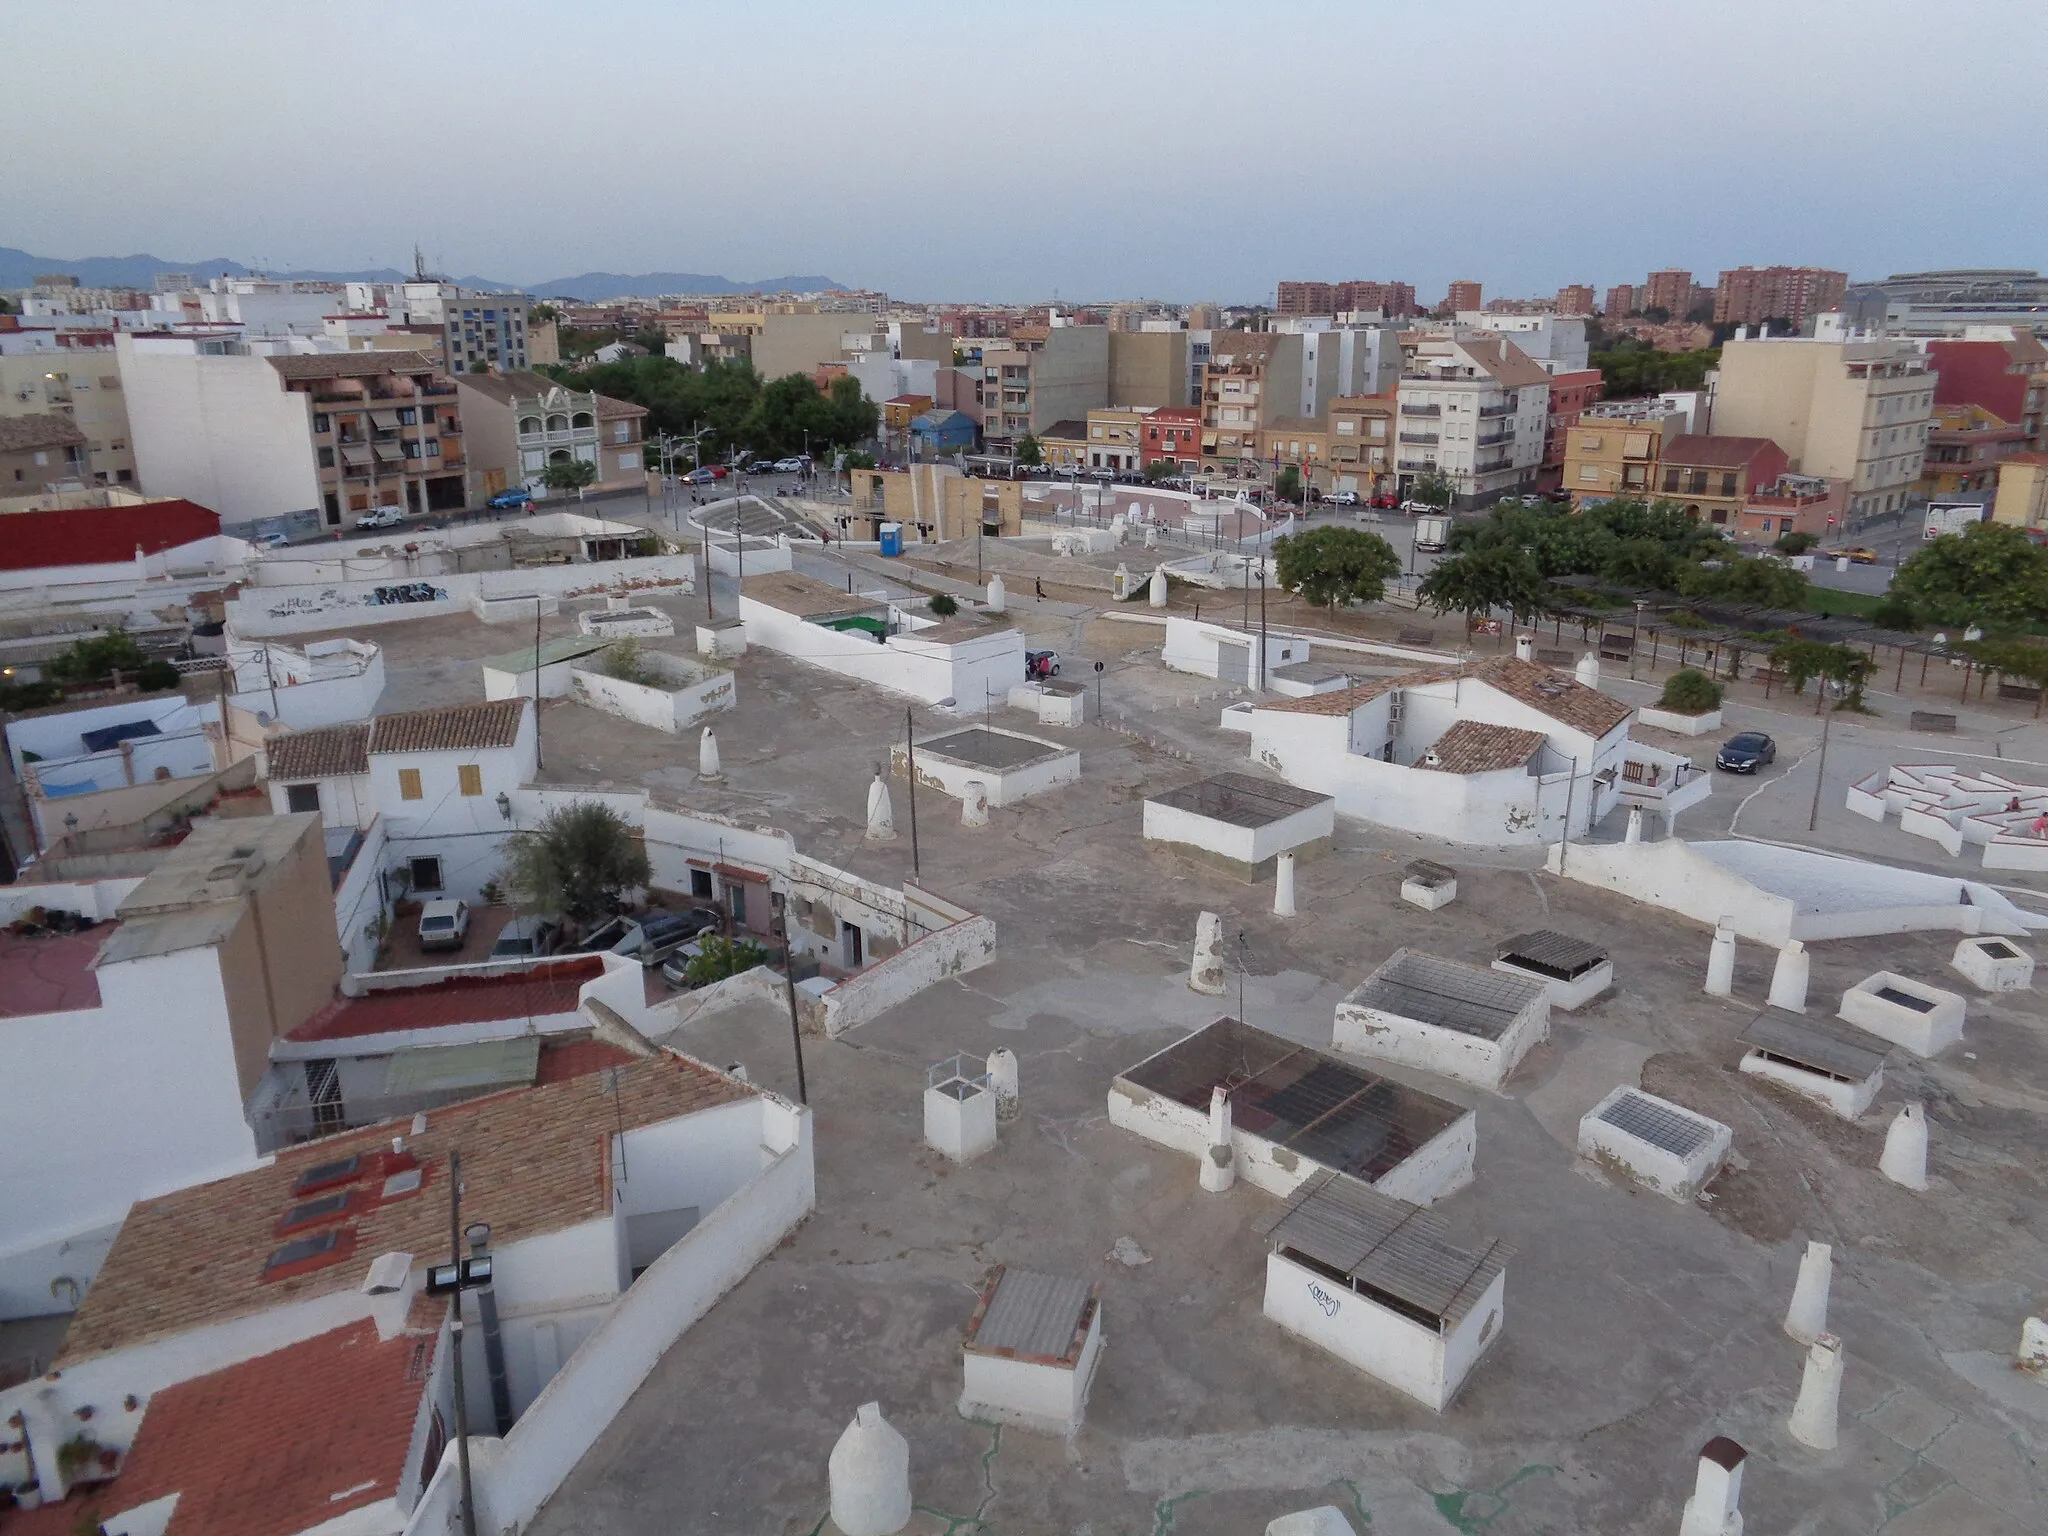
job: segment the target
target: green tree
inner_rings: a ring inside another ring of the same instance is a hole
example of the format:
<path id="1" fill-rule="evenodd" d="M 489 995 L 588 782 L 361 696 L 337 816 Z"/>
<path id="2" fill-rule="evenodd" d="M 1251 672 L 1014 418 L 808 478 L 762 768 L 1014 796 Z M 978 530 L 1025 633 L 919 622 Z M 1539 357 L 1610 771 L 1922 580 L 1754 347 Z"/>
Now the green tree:
<path id="1" fill-rule="evenodd" d="M 1887 595 L 1909 604 L 1924 622 L 1945 625 L 1978 624 L 1993 630 L 2019 630 L 2048 619 L 2048 550 L 2034 544 L 2018 526 L 1989 522 L 1970 524 L 1961 534 L 1945 535 L 1928 542 L 1898 568 Z"/>
<path id="2" fill-rule="evenodd" d="M 932 613 L 939 618 L 948 618 L 957 614 L 959 605 L 956 599 L 948 593 L 940 592 L 930 598 L 927 605 Z"/>
<path id="3" fill-rule="evenodd" d="M 1687 598 L 1752 605 L 1791 611 L 1804 610 L 1811 586 L 1804 574 L 1774 560 L 1738 555 L 1731 551 L 1712 560 L 1684 567 L 1678 575 L 1678 591 Z"/>
<path id="4" fill-rule="evenodd" d="M 1041 445 L 1034 435 L 1027 434 L 1017 439 L 1014 448 L 1014 456 L 1017 463 L 1027 467 L 1036 467 L 1043 464 L 1043 455 Z"/>
<path id="5" fill-rule="evenodd" d="M 1273 544 L 1278 585 L 1312 604 L 1333 607 L 1340 601 L 1367 603 L 1382 599 L 1386 581 L 1400 572 L 1402 563 L 1391 547 L 1380 535 L 1348 527 L 1327 526 L 1281 537 Z"/>
<path id="6" fill-rule="evenodd" d="M 1723 691 L 1720 685 L 1698 669 L 1687 667 L 1676 672 L 1665 682 L 1658 704 L 1658 708 L 1676 713 L 1696 715 L 1707 713 L 1721 707 Z"/>
<path id="7" fill-rule="evenodd" d="M 1456 498 L 1455 484 L 1448 477 L 1439 471 L 1429 471 L 1419 477 L 1414 483 L 1409 493 L 1411 499 L 1439 509 L 1448 508 Z"/>
<path id="8" fill-rule="evenodd" d="M 116 670 L 131 678 L 141 671 L 148 659 L 133 638 L 123 630 L 117 629 L 76 641 L 42 666 L 46 679 L 59 683 L 94 683 L 107 681 Z"/>
<path id="9" fill-rule="evenodd" d="M 538 302 L 531 306 L 528 319 L 533 322 L 544 323 L 558 320 L 560 312 L 556 306 L 547 302 Z"/>
<path id="10" fill-rule="evenodd" d="M 549 489 L 561 492 L 579 491 L 595 483 L 598 478 L 597 466 L 588 460 L 566 458 L 548 463 L 541 472 L 542 483 Z"/>
<path id="11" fill-rule="evenodd" d="M 586 927 L 622 909 L 629 893 L 647 884 L 652 872 L 644 847 L 624 818 L 601 801 L 578 801 L 548 812 L 535 830 L 515 834 L 507 854 L 502 882 L 523 906 Z"/>
<path id="12" fill-rule="evenodd" d="M 1880 628 L 1911 634 L 1918 626 L 1918 618 L 1911 605 L 1896 597 L 1888 595 L 1871 609 L 1869 616 L 1871 623 Z"/>
<path id="13" fill-rule="evenodd" d="M 1147 482 L 1156 483 L 1177 476 L 1180 472 L 1178 461 L 1161 458 L 1154 460 L 1145 466 L 1144 474 Z"/>
<path id="14" fill-rule="evenodd" d="M 629 337 L 621 337 L 640 347 L 652 356 L 664 356 L 668 338 L 664 330 L 650 327 L 636 332 Z"/>
<path id="15" fill-rule="evenodd" d="M 1617 339 L 1608 349 L 1590 354 L 1589 363 L 1603 374 L 1604 393 L 1611 398 L 1626 398 L 1655 394 L 1668 390 L 1688 390 L 1702 388 L 1706 373 L 1719 362 L 1719 347 L 1679 353 L 1661 352 L 1640 339 L 1625 337 Z"/>
<path id="16" fill-rule="evenodd" d="M 1440 561 L 1418 588 L 1418 598 L 1440 614 L 1457 610 L 1473 620 L 1484 617 L 1495 609 L 1506 609 L 1516 620 L 1546 611 L 1552 591 L 1535 560 L 1519 548 L 1498 544 Z"/>
<path id="17" fill-rule="evenodd" d="M 1621 587 L 1633 589 L 1671 590 L 1676 577 L 1676 559 L 1665 543 L 1653 538 L 1616 539 L 1603 560 L 1599 572 L 1602 579 Z"/>
<path id="18" fill-rule="evenodd" d="M 1301 473 L 1296 465 L 1288 464 L 1281 468 L 1274 481 L 1274 491 L 1277 498 L 1286 501 L 1297 501 L 1301 498 L 1303 487 Z"/>
<path id="19" fill-rule="evenodd" d="M 701 940 L 699 954 L 692 958 L 685 970 L 685 980 L 691 989 L 706 986 L 768 963 L 770 956 L 765 948 L 747 939 L 731 940 L 719 935 L 712 935 Z"/>
<path id="20" fill-rule="evenodd" d="M 1802 692 L 1808 680 L 1818 678 L 1824 683 L 1816 708 L 1825 702 L 1825 684 L 1834 682 L 1843 688 L 1845 695 L 1840 708 L 1854 710 L 1863 709 L 1863 688 L 1865 680 L 1875 665 L 1866 654 L 1850 646 L 1797 638 L 1779 642 L 1771 651 L 1772 668 L 1784 674 L 1789 688 L 1795 693 Z"/>
<path id="21" fill-rule="evenodd" d="M 1776 552 L 1791 557 L 1802 555 L 1813 549 L 1819 542 L 1818 537 L 1810 532 L 1802 531 L 1793 531 L 1781 534 L 1772 546 Z"/>

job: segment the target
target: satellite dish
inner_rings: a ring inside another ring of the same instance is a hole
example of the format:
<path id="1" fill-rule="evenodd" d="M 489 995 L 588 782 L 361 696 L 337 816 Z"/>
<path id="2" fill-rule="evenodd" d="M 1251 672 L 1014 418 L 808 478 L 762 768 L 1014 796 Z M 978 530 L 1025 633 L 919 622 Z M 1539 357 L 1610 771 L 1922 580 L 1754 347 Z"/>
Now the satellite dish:
<path id="1" fill-rule="evenodd" d="M 255 717 L 259 726 L 268 727 L 272 722 L 272 717 L 267 711 L 257 710 Z"/>

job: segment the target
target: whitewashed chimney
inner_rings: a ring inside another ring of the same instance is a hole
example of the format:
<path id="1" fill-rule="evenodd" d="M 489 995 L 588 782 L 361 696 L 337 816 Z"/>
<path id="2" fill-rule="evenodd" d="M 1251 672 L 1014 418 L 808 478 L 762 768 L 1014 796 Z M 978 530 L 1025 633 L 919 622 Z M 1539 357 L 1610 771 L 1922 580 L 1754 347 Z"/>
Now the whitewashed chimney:
<path id="1" fill-rule="evenodd" d="M 1927 1190 L 1928 1129 L 1923 1108 L 1916 1102 L 1903 1106 L 1888 1128 L 1879 1169 L 1889 1180 L 1918 1192 Z"/>
<path id="2" fill-rule="evenodd" d="M 1204 912 L 1199 915 L 1189 982 L 1191 989 L 1207 995 L 1222 995 L 1225 990 L 1225 972 L 1221 952 L 1221 919 L 1216 913 Z"/>
<path id="3" fill-rule="evenodd" d="M 1019 1113 L 1019 1067 L 1017 1055 L 1009 1048 L 999 1047 L 988 1055 L 987 1064 L 999 1122 L 1014 1121 Z"/>
<path id="4" fill-rule="evenodd" d="M 867 819 L 866 836 L 869 841 L 891 841 L 896 836 L 889 790 L 878 767 L 868 790 L 866 815 Z"/>
<path id="5" fill-rule="evenodd" d="M 1694 1492 L 1684 1507 L 1678 1536 L 1742 1536 L 1743 1522 L 1739 1509 L 1743 1465 L 1748 1452 L 1728 1436 L 1716 1436 L 1702 1448 L 1698 1462 Z"/>
<path id="6" fill-rule="evenodd" d="M 1789 1420 L 1789 1431 L 1794 1439 L 1814 1449 L 1826 1451 L 1835 1449 L 1838 1443 L 1837 1422 L 1843 1362 L 1841 1339 L 1825 1332 L 1809 1347 L 1798 1397 Z"/>
<path id="7" fill-rule="evenodd" d="M 712 728 L 704 727 L 700 736 L 699 763 L 699 776 L 708 780 L 722 778 L 720 754 L 716 736 Z"/>
<path id="8" fill-rule="evenodd" d="M 1726 997 L 1732 995 L 1734 971 L 1736 959 L 1736 937 L 1733 917 L 1725 916 L 1718 921 L 1712 943 L 1708 964 L 1705 991 L 1710 995 Z"/>
<path id="9" fill-rule="evenodd" d="M 863 1403 L 829 1455 L 830 1519 L 844 1536 L 894 1536 L 909 1524 L 912 1512 L 907 1441 L 884 1419 L 878 1402 Z"/>
<path id="10" fill-rule="evenodd" d="M 1805 1012 L 1810 972 L 1810 959 L 1802 942 L 1796 939 L 1788 941 L 1780 951 L 1774 967 L 1768 1000 L 1770 1006 L 1796 1013 Z"/>
<path id="11" fill-rule="evenodd" d="M 1273 910 L 1276 915 L 1290 917 L 1296 915 L 1295 890 L 1295 855 L 1291 852 L 1281 852 L 1276 859 L 1276 878 Z"/>
<path id="12" fill-rule="evenodd" d="M 1809 1345 L 1826 1332 L 1832 1266 L 1831 1245 L 1810 1241 L 1801 1260 L 1794 1291 L 1783 1325 L 1785 1332 L 1797 1342 Z"/>

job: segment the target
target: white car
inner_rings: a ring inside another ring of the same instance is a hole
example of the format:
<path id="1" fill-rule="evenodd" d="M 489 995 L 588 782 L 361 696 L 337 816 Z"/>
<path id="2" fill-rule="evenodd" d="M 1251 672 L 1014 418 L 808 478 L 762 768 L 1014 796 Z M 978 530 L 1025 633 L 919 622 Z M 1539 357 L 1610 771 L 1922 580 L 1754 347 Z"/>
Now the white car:
<path id="1" fill-rule="evenodd" d="M 425 902 L 421 909 L 418 925 L 418 942 L 420 950 L 460 949 L 466 941 L 470 917 L 468 905 L 461 900 L 438 899 Z"/>
<path id="2" fill-rule="evenodd" d="M 1338 491 L 1324 495 L 1323 500 L 1329 504 L 1338 506 L 1355 507 L 1361 505 L 1361 499 L 1357 491 Z"/>
<path id="3" fill-rule="evenodd" d="M 357 529 L 378 529 L 397 525 L 402 519 L 403 513 L 402 508 L 394 505 L 385 505 L 360 514 L 356 520 Z"/>
<path id="4" fill-rule="evenodd" d="M 807 460 L 800 456 L 779 459 L 771 466 L 775 473 L 801 474 L 807 466 Z"/>

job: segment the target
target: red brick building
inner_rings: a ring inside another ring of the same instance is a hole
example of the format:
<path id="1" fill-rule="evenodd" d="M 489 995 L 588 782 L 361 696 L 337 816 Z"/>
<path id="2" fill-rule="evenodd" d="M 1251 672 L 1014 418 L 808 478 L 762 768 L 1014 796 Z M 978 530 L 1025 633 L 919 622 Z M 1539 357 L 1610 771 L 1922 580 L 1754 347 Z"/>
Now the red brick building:
<path id="1" fill-rule="evenodd" d="M 2048 397 L 2048 348 L 2033 336 L 2024 334 L 2009 340 L 1930 340 L 1925 348 L 1937 373 L 1934 405 L 1977 406 L 2006 422 L 2019 425 L 2030 447 L 2044 447 L 2044 397 Z"/>
<path id="2" fill-rule="evenodd" d="M 1785 319 L 1797 327 L 1811 316 L 1838 307 L 1846 289 L 1847 273 L 1826 269 L 1776 266 L 1763 268 L 1745 267 L 1721 272 L 1715 298 L 1714 323 L 1756 324 L 1773 319 Z M 1673 310 L 1674 317 L 1681 316 L 1684 310 Z"/>
<path id="3" fill-rule="evenodd" d="M 1483 288 L 1480 282 L 1472 280 L 1458 280 L 1450 282 L 1444 308 L 1452 314 L 1465 311 L 1476 311 L 1482 309 Z"/>
<path id="4" fill-rule="evenodd" d="M 1562 316 L 1591 316 L 1594 312 L 1594 290 L 1589 284 L 1572 284 L 1559 288 L 1555 300 L 1555 312 Z"/>
<path id="5" fill-rule="evenodd" d="M 1547 426 L 1544 453 L 1540 462 L 1536 487 L 1542 491 L 1557 489 L 1561 484 L 1568 429 L 1579 421 L 1585 410 L 1601 397 L 1604 377 L 1597 368 L 1553 374 L 1550 379 Z"/>

